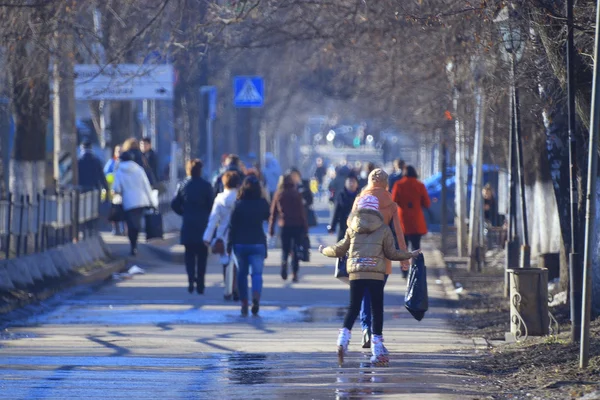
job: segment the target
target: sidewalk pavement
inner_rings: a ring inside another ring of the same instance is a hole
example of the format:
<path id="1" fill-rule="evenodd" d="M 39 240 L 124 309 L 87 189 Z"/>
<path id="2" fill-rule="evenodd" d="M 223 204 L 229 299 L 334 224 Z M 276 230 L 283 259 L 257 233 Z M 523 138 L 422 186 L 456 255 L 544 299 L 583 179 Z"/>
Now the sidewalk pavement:
<path id="1" fill-rule="evenodd" d="M 131 279 L 110 283 L 99 290 L 48 303 L 48 312 L 22 321 L 0 335 L 0 398 L 142 398 L 181 399 L 185 398 L 308 399 L 388 398 L 393 399 L 457 399 L 482 398 L 478 384 L 456 363 L 467 360 L 475 354 L 474 340 L 456 335 L 447 323 L 452 314 L 453 301 L 445 296 L 442 259 L 430 240 L 423 241 L 429 276 L 430 309 L 422 322 L 415 321 L 403 307 L 404 283 L 397 264 L 386 288 L 385 339 L 391 354 L 391 367 L 373 369 L 368 362 L 369 354 L 360 348 L 360 322 L 356 323 L 347 361 L 343 368 L 336 367 L 335 343 L 348 300 L 348 286 L 333 278 L 333 261 L 313 251 L 311 262 L 301 267 L 299 283 L 283 282 L 279 275 L 279 250 L 270 250 L 265 270 L 260 317 L 240 317 L 238 304 L 223 301 L 222 270 L 215 258 L 211 258 L 206 279 L 207 288 L 204 296 L 188 293 L 184 265 L 161 260 L 149 246 L 142 244 L 138 258 L 131 261 L 148 271 Z M 114 252 L 125 256 L 129 250 L 126 238 L 106 236 L 105 240 Z M 313 237 L 313 245 L 333 243 L 332 237 L 319 234 Z"/>

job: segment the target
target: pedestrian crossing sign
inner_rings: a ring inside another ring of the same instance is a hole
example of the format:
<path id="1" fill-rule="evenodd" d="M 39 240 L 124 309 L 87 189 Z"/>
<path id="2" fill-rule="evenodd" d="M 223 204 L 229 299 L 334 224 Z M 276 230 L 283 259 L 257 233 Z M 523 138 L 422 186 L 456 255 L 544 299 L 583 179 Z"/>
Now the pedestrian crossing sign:
<path id="1" fill-rule="evenodd" d="M 263 107 L 264 103 L 264 81 L 262 77 L 256 76 L 238 76 L 234 78 L 234 107 L 243 108 L 253 107 L 258 108 Z"/>

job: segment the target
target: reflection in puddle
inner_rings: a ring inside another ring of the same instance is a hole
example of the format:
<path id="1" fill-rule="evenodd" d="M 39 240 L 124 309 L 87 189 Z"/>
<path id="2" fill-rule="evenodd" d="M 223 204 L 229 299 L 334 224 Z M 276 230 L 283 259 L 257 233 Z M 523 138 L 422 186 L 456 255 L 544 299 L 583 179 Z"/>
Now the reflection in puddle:
<path id="1" fill-rule="evenodd" d="M 336 400 L 349 399 L 360 399 L 362 395 L 367 397 L 385 394 L 384 390 L 373 386 L 373 384 L 382 384 L 386 383 L 384 376 L 377 375 L 375 370 L 362 369 L 371 367 L 370 363 L 361 363 L 360 368 L 359 375 L 347 376 L 343 376 L 343 373 L 339 373 L 336 379 L 336 383 L 341 386 L 335 389 Z"/>
<path id="2" fill-rule="evenodd" d="M 267 356 L 263 354 L 253 354 L 237 354 L 227 357 L 229 365 L 228 369 L 230 381 L 235 384 L 246 385 L 259 385 L 267 382 L 267 378 L 270 368 L 265 367 Z"/>

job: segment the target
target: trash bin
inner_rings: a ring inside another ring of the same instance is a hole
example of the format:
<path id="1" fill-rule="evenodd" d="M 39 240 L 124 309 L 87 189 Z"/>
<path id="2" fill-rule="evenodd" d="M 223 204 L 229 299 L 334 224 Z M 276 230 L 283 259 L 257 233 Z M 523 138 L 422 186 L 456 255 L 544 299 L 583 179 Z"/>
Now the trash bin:
<path id="1" fill-rule="evenodd" d="M 544 268 L 521 268 L 517 269 L 509 269 L 510 301 L 511 335 L 512 333 L 517 340 L 524 339 L 528 336 L 544 336 L 549 334 L 550 321 L 548 310 L 548 270 Z"/>

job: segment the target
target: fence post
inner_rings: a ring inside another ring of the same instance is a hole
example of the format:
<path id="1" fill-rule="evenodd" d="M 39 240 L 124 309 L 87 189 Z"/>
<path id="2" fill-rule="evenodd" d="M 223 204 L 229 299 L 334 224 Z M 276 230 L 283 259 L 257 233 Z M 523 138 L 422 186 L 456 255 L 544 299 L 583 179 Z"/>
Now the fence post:
<path id="1" fill-rule="evenodd" d="M 8 218 L 7 227 L 7 240 L 5 253 L 6 259 L 9 259 L 10 255 L 11 240 L 12 222 L 13 200 L 13 194 L 9 191 L 7 201 L 8 199 L 8 215 L 7 220 Z"/>
<path id="2" fill-rule="evenodd" d="M 19 218 L 19 225 L 17 239 L 16 252 L 16 256 L 20 258 L 22 239 L 23 220 L 24 206 L 25 197 L 24 195 L 20 195 L 19 199 L 20 203 Z"/>
<path id="3" fill-rule="evenodd" d="M 60 243 L 65 245 L 66 241 L 66 229 L 65 216 L 66 204 L 64 192 L 61 192 L 59 196 L 60 200 L 60 204 L 57 203 L 57 212 L 60 207 L 62 209 L 58 219 L 59 221 L 57 224 L 58 229 L 56 230 L 60 232 Z"/>
<path id="4" fill-rule="evenodd" d="M 47 248 L 47 228 L 46 223 L 47 217 L 46 213 L 47 191 L 45 188 L 42 193 L 41 199 L 44 200 L 40 202 L 40 206 L 41 208 L 43 203 L 43 208 L 41 212 L 42 218 L 40 226 L 41 232 L 41 251 L 45 251 Z"/>
<path id="5" fill-rule="evenodd" d="M 31 220 L 30 222 L 31 214 L 31 209 L 32 207 L 31 202 L 31 198 L 28 193 L 25 198 L 25 202 L 23 204 L 24 214 L 26 218 L 25 228 L 25 232 L 23 236 L 23 242 L 24 255 L 28 254 L 29 235 Z"/>
<path id="6" fill-rule="evenodd" d="M 72 204 L 74 204 L 74 207 L 72 207 L 73 215 L 71 235 L 71 241 L 76 243 L 79 239 L 79 208 L 80 202 L 79 189 L 75 189 L 72 193 Z"/>

